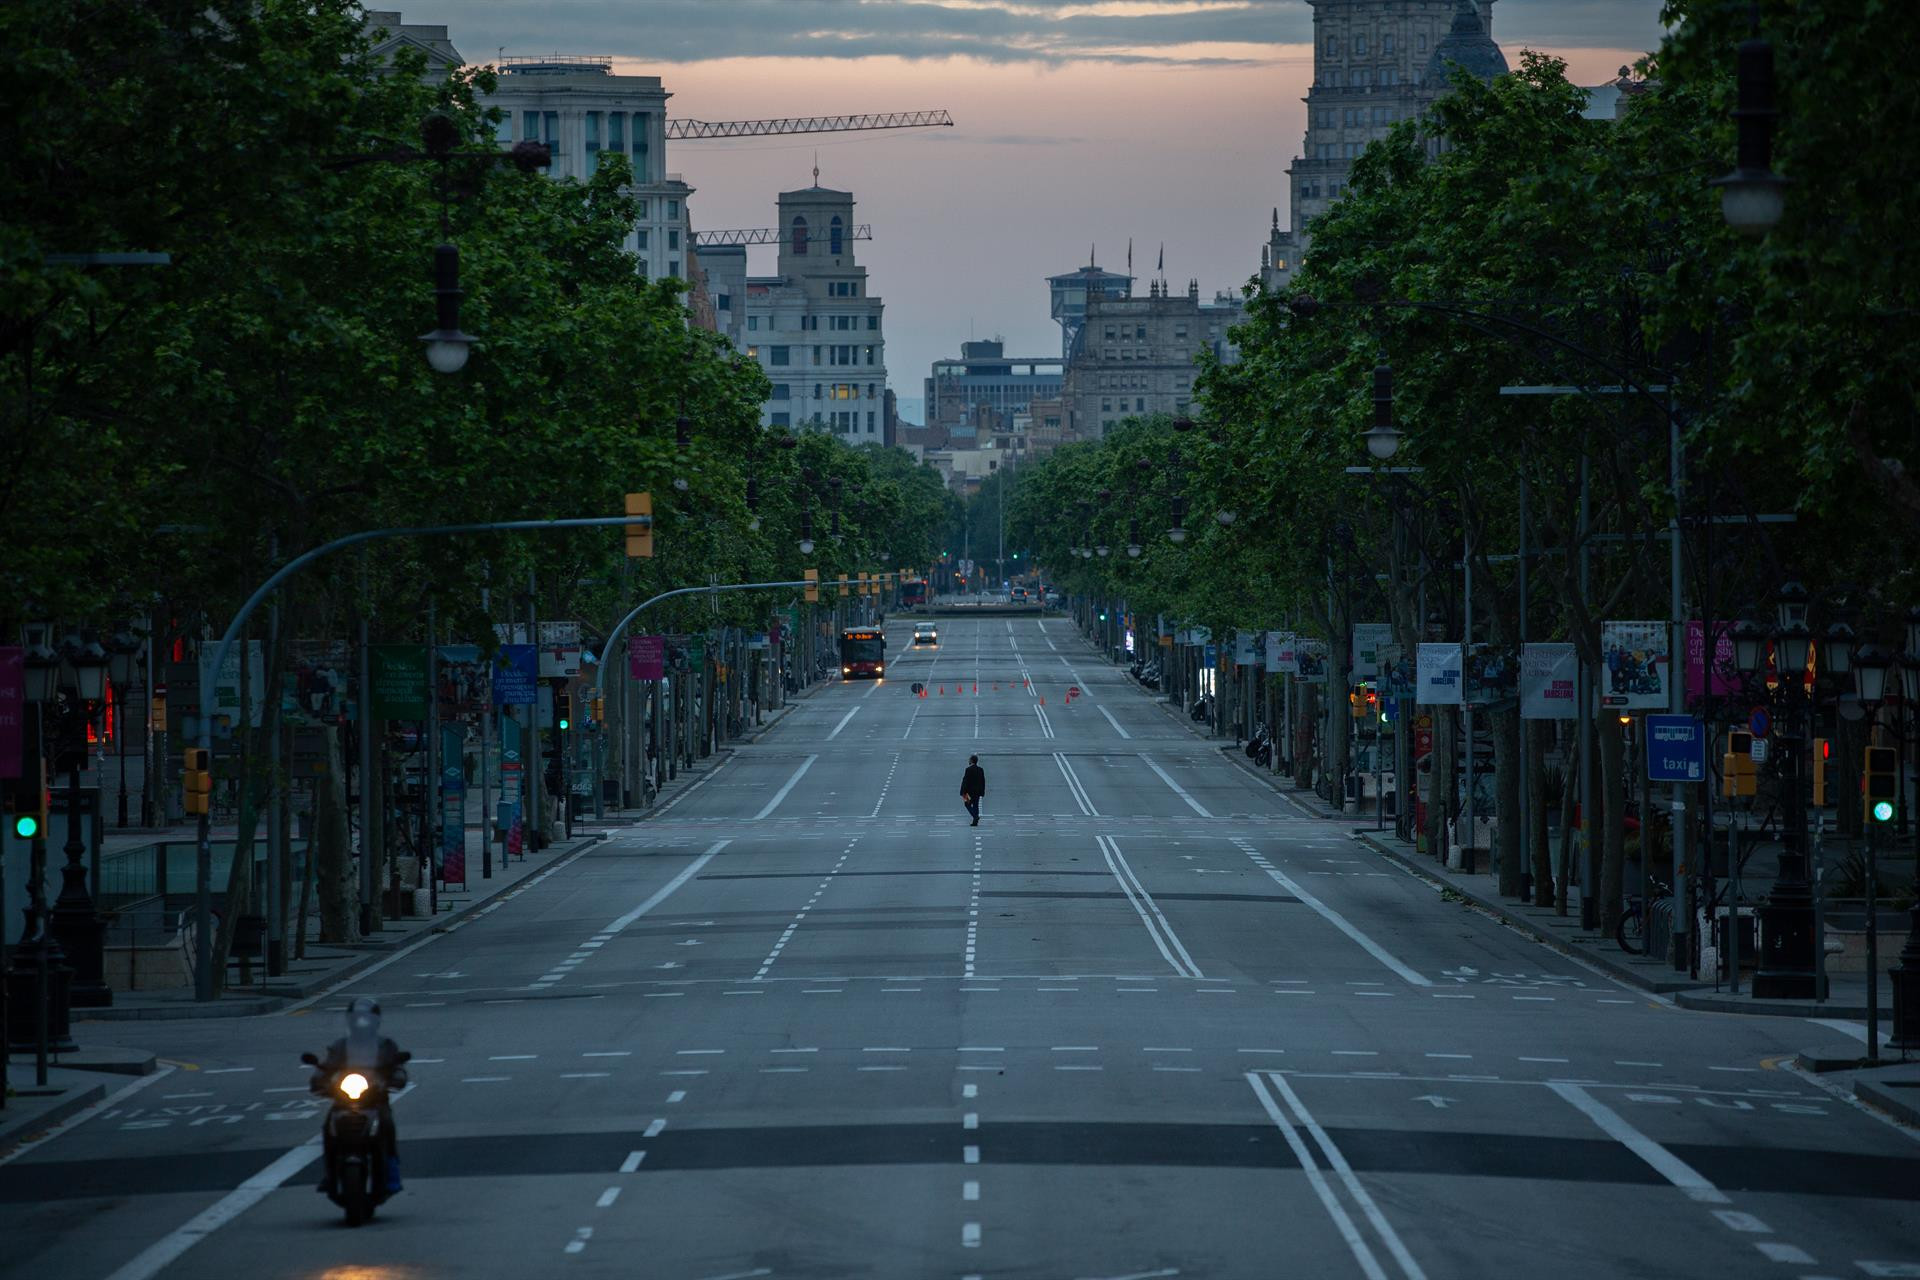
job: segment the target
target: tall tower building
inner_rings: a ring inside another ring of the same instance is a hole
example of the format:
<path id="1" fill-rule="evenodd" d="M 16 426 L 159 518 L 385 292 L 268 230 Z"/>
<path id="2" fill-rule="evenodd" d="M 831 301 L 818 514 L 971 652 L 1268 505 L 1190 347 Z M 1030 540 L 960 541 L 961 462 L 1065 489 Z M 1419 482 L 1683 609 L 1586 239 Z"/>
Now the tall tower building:
<path id="1" fill-rule="evenodd" d="M 1314 11 L 1314 76 L 1307 98 L 1307 127 L 1301 151 L 1288 166 L 1290 219 L 1283 230 L 1275 208 L 1269 240 L 1263 248 L 1262 283 L 1269 288 L 1284 286 L 1309 246 L 1308 222 L 1325 212 L 1343 194 L 1353 162 L 1369 143 L 1385 137 L 1395 123 L 1422 115 L 1446 90 L 1454 64 L 1489 81 L 1509 68 L 1491 33 L 1493 0 L 1308 0 Z"/>

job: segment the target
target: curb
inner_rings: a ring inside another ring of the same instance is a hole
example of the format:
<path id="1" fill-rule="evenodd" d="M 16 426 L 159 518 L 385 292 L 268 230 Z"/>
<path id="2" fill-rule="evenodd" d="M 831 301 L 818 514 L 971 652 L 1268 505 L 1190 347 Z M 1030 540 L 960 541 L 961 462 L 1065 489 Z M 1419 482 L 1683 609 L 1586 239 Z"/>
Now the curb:
<path id="1" fill-rule="evenodd" d="M 1853 1091 L 1856 1099 L 1911 1125 L 1920 1125 L 1920 1080 L 1903 1084 L 1893 1084 L 1862 1078 L 1855 1078 Z"/>
<path id="2" fill-rule="evenodd" d="M 1753 1000 L 1695 988 L 1675 996 L 1675 1002 L 1684 1008 L 1699 1011 L 1805 1018 L 1864 1019 L 1867 1015 L 1866 1004 L 1849 1005 L 1809 1001 Z"/>
<path id="3" fill-rule="evenodd" d="M 279 987 L 276 995 L 224 997 L 208 1007 L 195 1004 L 90 1010 L 92 1016 L 74 1021 L 100 1022 L 252 1017 L 273 1013 L 299 1001 L 312 998 L 345 981 L 387 958 L 391 953 L 473 918 L 512 886 L 502 885 L 500 891 L 474 900 L 463 907 L 437 917 L 434 922 L 407 936 L 375 944 L 342 968 L 298 986 Z M 608 838 L 607 832 L 600 832 L 578 838 L 569 846 L 551 845 L 554 864 Z"/>
<path id="4" fill-rule="evenodd" d="M 91 1084 L 64 1090 L 59 1100 L 34 1115 L 14 1118 L 11 1106 L 0 1116 L 0 1153 L 5 1151 L 50 1129 L 104 1098 L 107 1092 L 106 1084 Z M 16 1092 L 15 1097 L 30 1096 Z"/>

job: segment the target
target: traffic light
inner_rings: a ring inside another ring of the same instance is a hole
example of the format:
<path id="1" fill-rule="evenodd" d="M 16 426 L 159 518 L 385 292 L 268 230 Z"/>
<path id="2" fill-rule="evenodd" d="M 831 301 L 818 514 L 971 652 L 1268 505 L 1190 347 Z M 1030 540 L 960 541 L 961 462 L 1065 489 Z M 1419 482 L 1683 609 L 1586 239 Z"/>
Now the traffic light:
<path id="1" fill-rule="evenodd" d="M 650 491 L 625 494 L 625 514 L 638 519 L 625 525 L 626 555 L 630 558 L 652 558 L 653 552 L 652 514 Z"/>
<path id="2" fill-rule="evenodd" d="M 1813 803 L 1815 807 L 1824 807 L 1828 801 L 1828 772 L 1831 749 L 1830 740 L 1817 737 L 1814 741 L 1813 762 Z"/>
<path id="3" fill-rule="evenodd" d="M 571 714 L 571 693 L 565 690 L 555 690 L 555 719 L 558 729 L 565 731 L 570 728 Z"/>
<path id="4" fill-rule="evenodd" d="M 869 587 L 869 576 L 867 572 L 863 571 L 858 572 L 857 594 L 864 597 L 871 594 Z"/>
<path id="5" fill-rule="evenodd" d="M 183 753 L 183 808 L 187 814 L 208 815 L 211 811 L 211 793 L 210 752 L 203 748 L 188 748 Z"/>
<path id="6" fill-rule="evenodd" d="M 595 724 L 605 724 L 604 704 L 604 696 L 595 695 L 591 701 L 591 718 Z"/>
<path id="7" fill-rule="evenodd" d="M 839 598 L 844 600 L 848 594 L 848 574 L 844 573 L 838 574 Z"/>
<path id="8" fill-rule="evenodd" d="M 1752 756 L 1752 734 L 1742 731 L 1735 731 L 1728 734 L 1728 749 L 1723 755 L 1721 793 L 1724 798 L 1753 797 L 1757 792 L 1756 766 Z"/>
<path id="9" fill-rule="evenodd" d="M 809 603 L 815 603 L 819 602 L 818 577 L 818 570 L 813 568 L 806 568 L 803 575 L 806 583 L 804 590 L 804 600 Z"/>
<path id="10" fill-rule="evenodd" d="M 42 773 L 44 762 L 28 762 L 32 770 L 32 776 L 0 782 L 0 798 L 4 799 L 8 828 L 17 839 L 28 840 L 44 836 L 45 830 L 47 794 Z"/>
<path id="11" fill-rule="evenodd" d="M 1863 777 L 1863 800 L 1866 817 L 1875 822 L 1884 823 L 1890 821 L 1895 815 L 1898 792 L 1898 757 L 1894 748 L 1878 747 L 1867 747 L 1864 752 Z"/>

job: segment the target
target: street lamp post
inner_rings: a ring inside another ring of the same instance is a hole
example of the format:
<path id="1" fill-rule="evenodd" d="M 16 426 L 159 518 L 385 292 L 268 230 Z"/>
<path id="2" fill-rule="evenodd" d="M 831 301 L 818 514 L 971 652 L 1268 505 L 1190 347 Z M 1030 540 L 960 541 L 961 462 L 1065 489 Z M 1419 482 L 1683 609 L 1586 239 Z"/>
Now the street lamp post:
<path id="1" fill-rule="evenodd" d="M 1868 1062 L 1878 1061 L 1879 1028 L 1877 917 L 1877 833 L 1884 820 L 1880 812 L 1869 812 L 1866 823 L 1865 894 L 1867 1036 Z M 1867 712 L 1866 721 L 1868 741 L 1870 746 L 1877 715 L 1886 695 L 1886 683 L 1892 664 L 1892 656 L 1878 645 L 1866 644 L 1855 649 L 1852 662 L 1857 696 Z"/>
<path id="2" fill-rule="evenodd" d="M 89 891 L 80 779 L 88 754 L 88 732 L 104 699 L 109 660 L 101 644 L 73 635 L 63 645 L 64 668 L 73 678 L 67 686 L 68 710 L 63 726 L 70 736 L 62 754 L 68 771 L 68 815 L 61 891 L 51 911 L 50 927 L 74 971 L 70 991 L 70 1004 L 82 1007 L 104 1007 L 112 1004 L 112 994 L 103 981 L 103 923 Z"/>
<path id="3" fill-rule="evenodd" d="M 46 835 L 43 823 L 33 835 L 30 850 L 24 926 L 7 971 L 7 1021 L 5 1036 L 9 1050 L 35 1052 L 38 1084 L 45 1085 L 47 1054 L 76 1051 L 69 1030 L 69 992 L 72 975 L 59 945 L 48 929 L 50 912 L 45 899 Z M 22 727 L 36 790 L 44 786 L 44 722 L 58 694 L 60 658 L 44 641 L 45 629 L 35 629 L 27 643 L 24 664 L 27 723 Z"/>

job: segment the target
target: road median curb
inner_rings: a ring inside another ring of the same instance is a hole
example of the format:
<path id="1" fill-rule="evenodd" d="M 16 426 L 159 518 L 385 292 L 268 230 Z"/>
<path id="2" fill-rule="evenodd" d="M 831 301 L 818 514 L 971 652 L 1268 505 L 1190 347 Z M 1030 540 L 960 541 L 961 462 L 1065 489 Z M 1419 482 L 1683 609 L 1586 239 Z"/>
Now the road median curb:
<path id="1" fill-rule="evenodd" d="M 71 1087 L 59 1091 L 59 1096 L 52 1101 L 27 1113 L 17 1110 L 18 1105 L 35 1094 L 16 1090 L 5 1111 L 0 1111 L 0 1154 L 54 1127 L 104 1098 L 108 1092 L 105 1082 Z"/>

